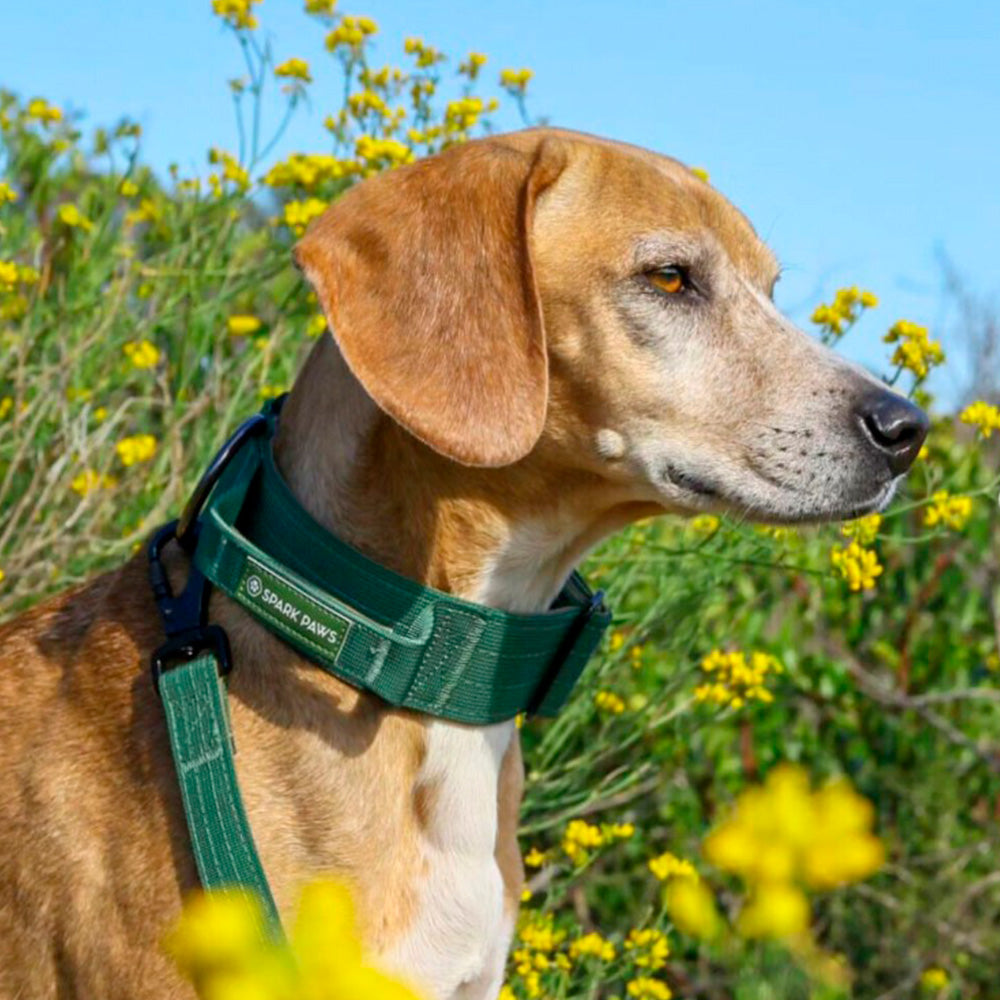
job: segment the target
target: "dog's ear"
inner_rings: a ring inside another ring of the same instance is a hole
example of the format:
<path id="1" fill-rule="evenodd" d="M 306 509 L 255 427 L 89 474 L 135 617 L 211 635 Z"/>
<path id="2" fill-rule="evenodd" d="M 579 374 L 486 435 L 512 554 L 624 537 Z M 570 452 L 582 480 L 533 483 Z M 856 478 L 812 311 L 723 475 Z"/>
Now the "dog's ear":
<path id="1" fill-rule="evenodd" d="M 350 369 L 379 406 L 415 436 L 440 453 L 466 465 L 503 466 L 525 456 L 537 442 L 545 420 L 548 386 L 545 337 L 530 248 L 535 199 L 557 177 L 566 161 L 562 142 L 550 136 L 515 145 L 489 138 L 453 148 L 437 156 L 376 176 L 350 190 L 312 225 L 296 248 L 295 258 L 316 291 L 333 334 Z"/>

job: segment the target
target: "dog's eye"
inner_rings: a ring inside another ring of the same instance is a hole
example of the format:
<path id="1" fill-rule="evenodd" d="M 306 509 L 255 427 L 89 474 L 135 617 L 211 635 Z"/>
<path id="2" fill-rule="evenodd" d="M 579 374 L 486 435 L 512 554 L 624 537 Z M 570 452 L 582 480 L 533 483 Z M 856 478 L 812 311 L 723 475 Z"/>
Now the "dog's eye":
<path id="1" fill-rule="evenodd" d="M 686 272 L 682 267 L 670 266 L 647 272 L 647 277 L 651 284 L 659 290 L 668 294 L 676 294 L 682 292 L 689 284 Z"/>

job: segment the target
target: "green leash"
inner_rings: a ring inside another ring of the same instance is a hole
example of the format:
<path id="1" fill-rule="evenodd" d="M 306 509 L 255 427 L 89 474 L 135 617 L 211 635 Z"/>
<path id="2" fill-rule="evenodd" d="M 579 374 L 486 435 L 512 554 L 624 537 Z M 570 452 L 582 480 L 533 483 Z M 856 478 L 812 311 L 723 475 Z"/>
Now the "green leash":
<path id="1" fill-rule="evenodd" d="M 204 888 L 245 887 L 260 896 L 271 933 L 280 934 L 280 921 L 255 846 L 236 778 L 224 677 L 232 667 L 227 637 L 219 626 L 206 623 L 208 594 L 213 584 L 318 667 L 396 707 L 472 725 L 488 725 L 522 714 L 553 715 L 561 708 L 612 618 L 599 592 L 594 595 L 575 572 L 549 611 L 539 614 L 515 614 L 481 606 L 419 584 L 378 565 L 319 526 L 296 500 L 273 462 L 272 443 L 282 400 L 277 400 L 245 423 L 222 449 L 204 475 L 180 521 L 161 528 L 149 545 L 150 579 L 168 639 L 153 655 L 153 677 L 163 705 L 196 863 Z M 175 596 L 162 565 L 162 549 L 174 538 L 194 557 L 185 590 Z"/>

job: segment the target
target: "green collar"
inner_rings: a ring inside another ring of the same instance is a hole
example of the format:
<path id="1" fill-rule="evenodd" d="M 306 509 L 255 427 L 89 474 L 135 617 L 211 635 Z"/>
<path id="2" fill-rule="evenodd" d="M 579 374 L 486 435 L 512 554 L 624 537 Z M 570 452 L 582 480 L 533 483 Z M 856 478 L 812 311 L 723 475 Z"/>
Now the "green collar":
<path id="1" fill-rule="evenodd" d="M 282 639 L 322 669 L 398 707 L 464 723 L 482 725 L 509 719 L 522 712 L 551 716 L 560 709 L 611 620 L 611 613 L 575 572 L 549 611 L 537 614 L 516 614 L 482 606 L 422 585 L 380 566 L 321 527 L 300 505 L 277 469 L 271 447 L 281 403 L 266 407 L 260 433 L 250 436 L 232 457 L 199 517 L 194 564 L 205 576 Z"/>

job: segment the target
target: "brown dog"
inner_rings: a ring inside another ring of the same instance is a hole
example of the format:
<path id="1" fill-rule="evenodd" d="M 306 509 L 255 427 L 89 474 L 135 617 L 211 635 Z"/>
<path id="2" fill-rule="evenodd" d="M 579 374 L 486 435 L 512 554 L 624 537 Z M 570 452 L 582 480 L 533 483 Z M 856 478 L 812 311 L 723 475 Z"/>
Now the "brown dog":
<path id="1" fill-rule="evenodd" d="M 770 298 L 778 267 L 743 215 L 673 159 L 563 130 L 535 130 L 471 143 L 363 183 L 341 198 L 301 241 L 296 258 L 320 296 L 332 332 L 313 349 L 283 412 L 275 455 L 296 496 L 324 526 L 391 569 L 480 603 L 517 611 L 545 609 L 583 553 L 601 537 L 638 517 L 665 512 L 730 511 L 770 522 L 844 518 L 883 507 L 923 442 L 927 420 L 906 401 L 809 339 L 777 312 Z M 228 684 L 239 779 L 265 871 L 285 916 L 302 881 L 335 872 L 355 886 L 368 942 L 387 962 L 435 998 L 489 998 L 499 987 L 523 877 L 515 833 L 523 772 L 514 723 L 470 728 L 395 710 L 312 667 L 227 599 L 215 594 L 210 616 L 229 631 L 236 666 Z M 120 570 L 45 604 L 0 630 L 0 699 L 6 708 L 0 750 L 0 994 L 4 999 L 189 997 L 157 944 L 196 878 L 161 711 L 148 676 L 149 654 L 163 640 L 140 555 Z M 175 586 L 186 574 L 186 560 L 174 552 Z"/>

